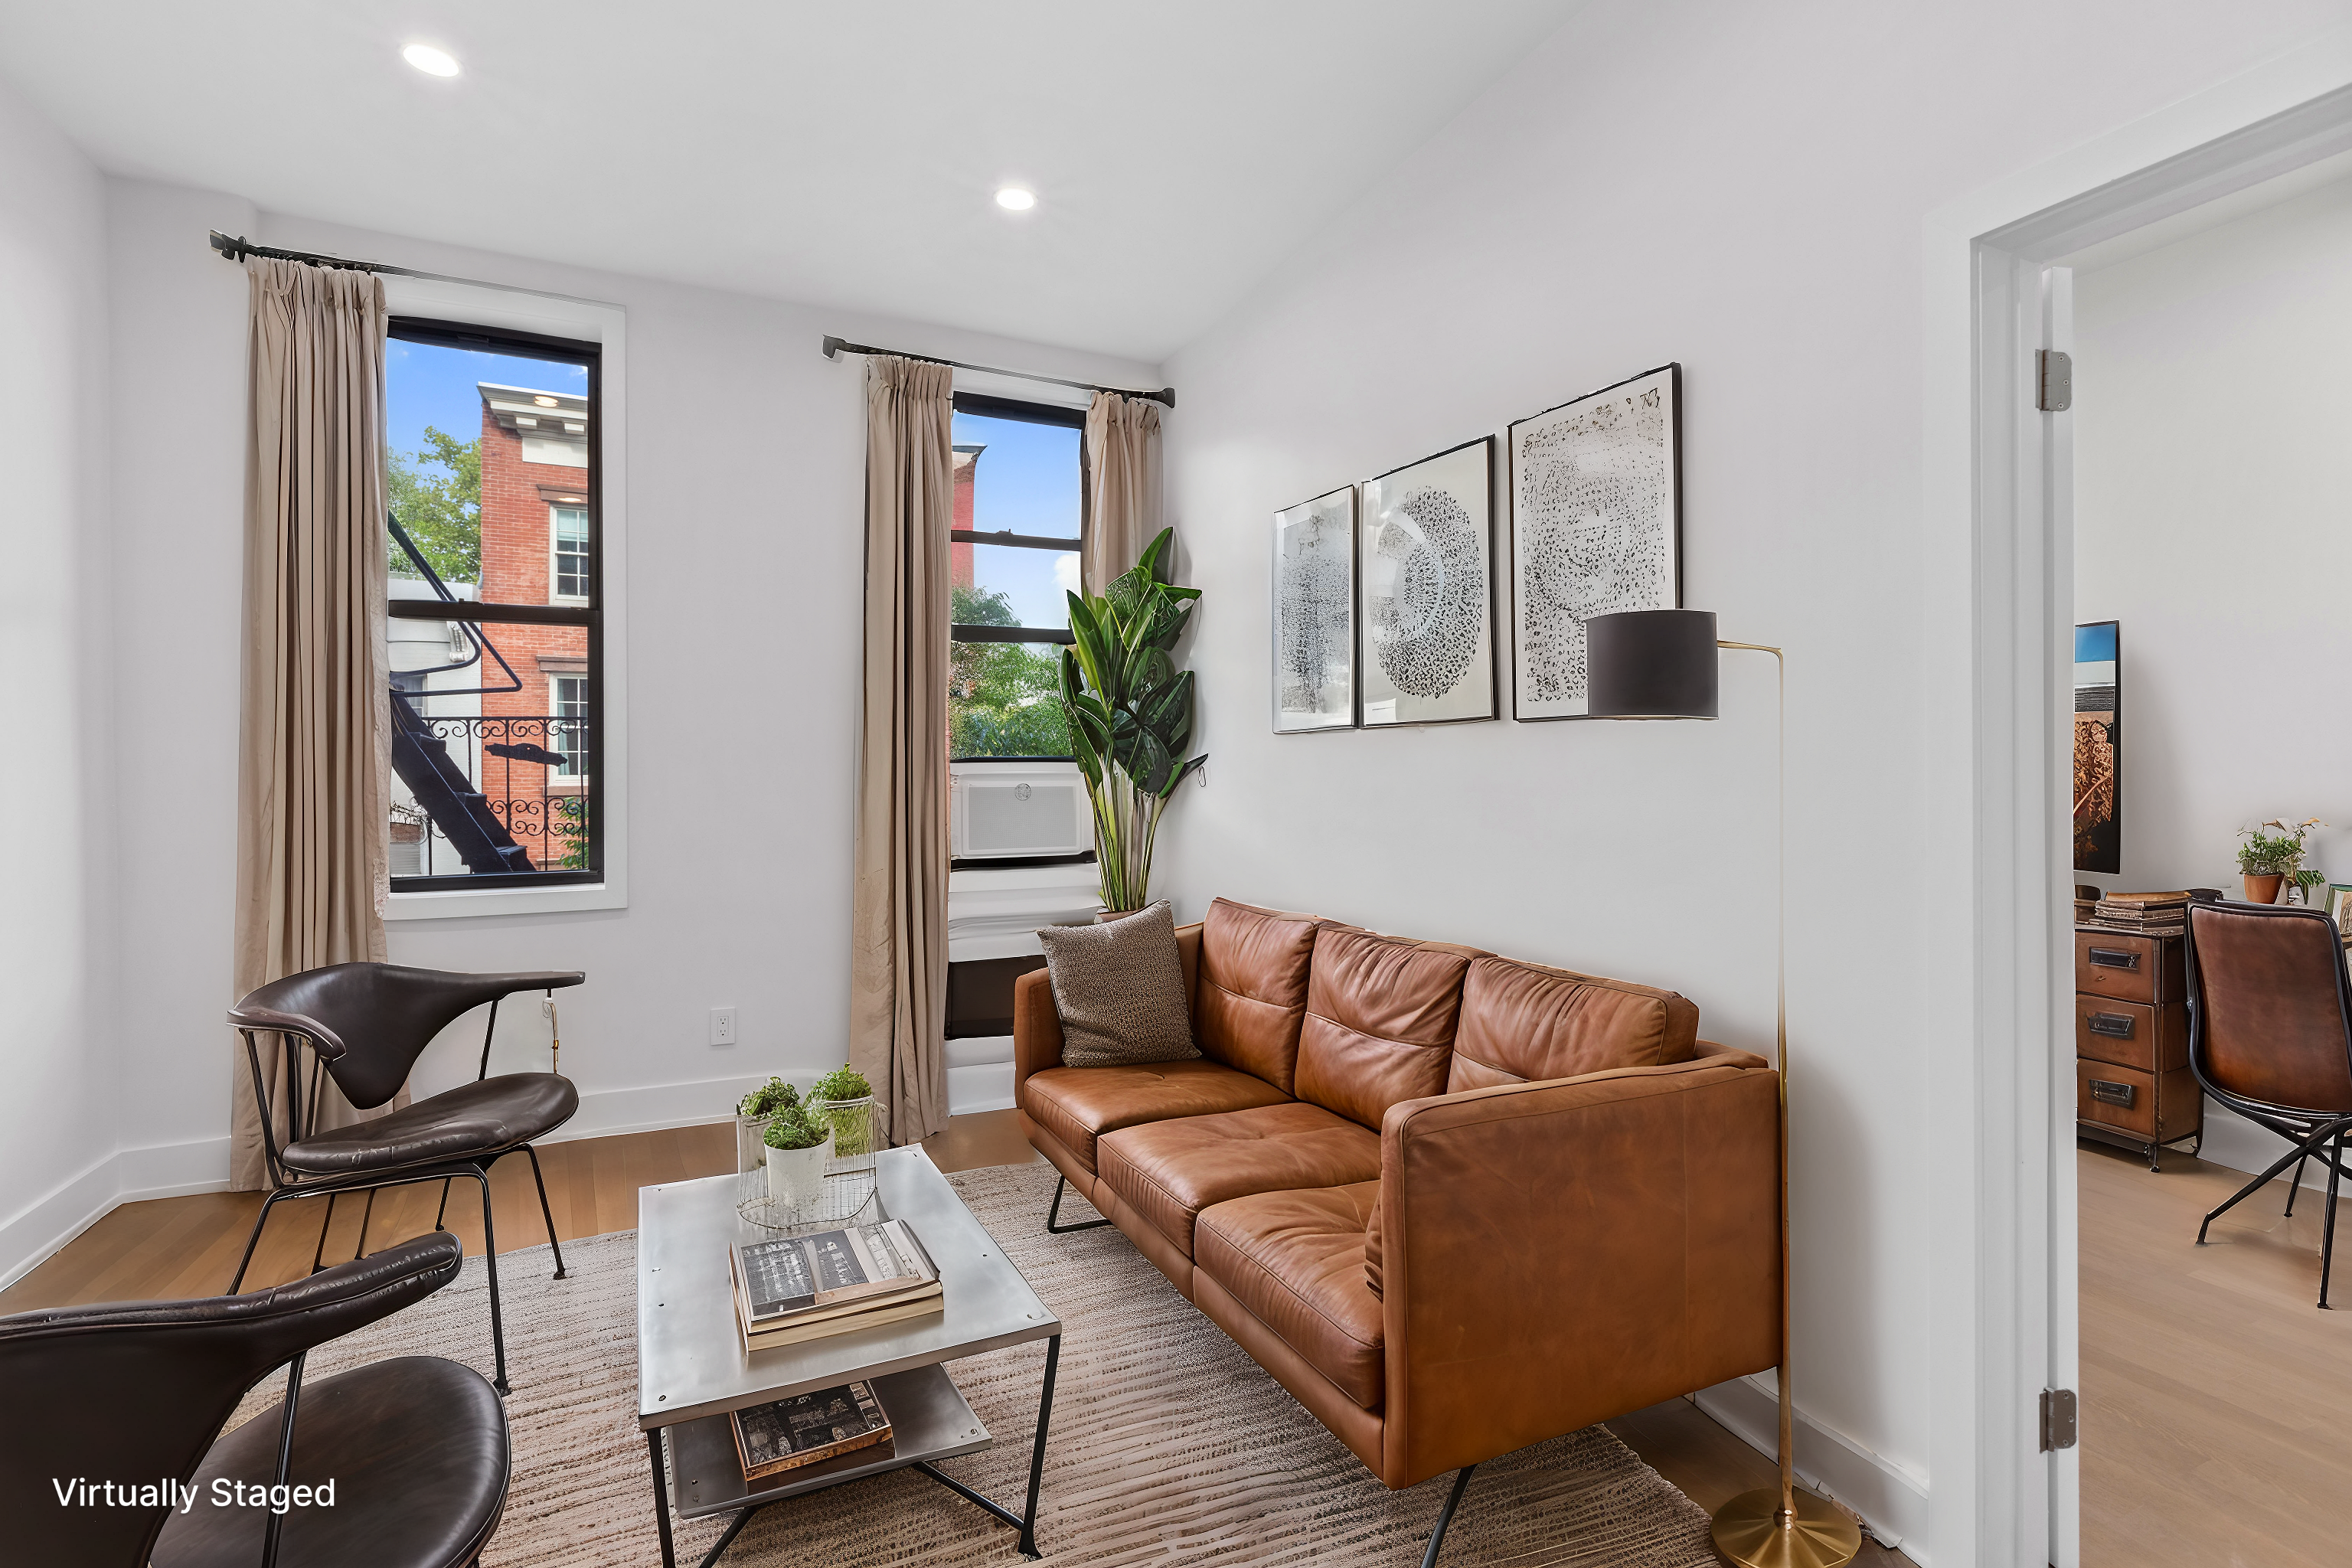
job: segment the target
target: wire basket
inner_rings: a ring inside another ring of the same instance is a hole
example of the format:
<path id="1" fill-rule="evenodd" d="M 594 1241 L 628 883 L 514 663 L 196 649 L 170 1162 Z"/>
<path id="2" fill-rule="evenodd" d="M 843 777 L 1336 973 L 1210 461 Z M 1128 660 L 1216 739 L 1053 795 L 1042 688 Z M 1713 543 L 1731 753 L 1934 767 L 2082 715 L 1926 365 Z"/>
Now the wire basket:
<path id="1" fill-rule="evenodd" d="M 861 1167 L 839 1168 L 840 1161 L 828 1162 L 821 1194 L 797 1205 L 769 1197 L 764 1169 L 738 1173 L 738 1215 L 748 1224 L 762 1231 L 780 1235 L 843 1226 L 861 1219 L 869 1209 L 878 1209 L 873 1163 L 869 1153 Z"/>
<path id="2" fill-rule="evenodd" d="M 869 1175 L 873 1172 L 877 1141 L 872 1119 L 873 1097 L 869 1095 L 852 1100 L 834 1100 L 812 1099 L 806 1102 L 811 1111 L 830 1124 L 835 1154 L 827 1165 L 828 1176 L 837 1172 L 864 1172 Z"/>

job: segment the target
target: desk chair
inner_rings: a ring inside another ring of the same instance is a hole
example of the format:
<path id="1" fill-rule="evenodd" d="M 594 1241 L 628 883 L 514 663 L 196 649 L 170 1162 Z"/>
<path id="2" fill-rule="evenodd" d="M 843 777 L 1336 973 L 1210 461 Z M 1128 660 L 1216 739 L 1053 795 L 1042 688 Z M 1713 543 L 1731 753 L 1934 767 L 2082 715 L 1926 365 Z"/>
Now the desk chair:
<path id="1" fill-rule="evenodd" d="M 2318 1307 L 2327 1309 L 2336 1201 L 2347 1131 L 2352 1131 L 2352 985 L 2339 931 L 2324 911 L 2304 908 L 2200 901 L 2188 907 L 2189 1064 L 2205 1091 L 2234 1111 L 2285 1138 L 2294 1147 L 2205 1219 L 2197 1240 L 2204 1246 L 2210 1223 L 2284 1170 L 2315 1156 L 2328 1163 L 2328 1180 Z"/>
<path id="2" fill-rule="evenodd" d="M 56 1568 L 461 1568 L 475 1562 L 499 1523 L 510 1478 L 509 1434 L 501 1401 L 475 1371 L 444 1358 L 408 1355 L 303 1384 L 307 1350 L 391 1314 L 458 1277 L 462 1254 L 456 1237 L 437 1232 L 273 1289 L 229 1298 L 83 1306 L 0 1317 L 0 1378 L 9 1417 L 0 1425 L 0 1520 L 5 1520 L 5 1561 Z M 167 1479 L 194 1487 L 196 1500 L 184 1514 L 159 1500 L 151 1507 L 61 1504 L 55 1484 L 82 1479 L 155 1488 Z M 333 1507 L 215 1507 L 214 1480 L 305 1487 L 333 1479 Z M 220 1430 L 244 1394 L 272 1368 L 290 1364 L 285 1400 L 224 1436 Z"/>
<path id="3" fill-rule="evenodd" d="M 271 1184 L 227 1293 L 237 1292 L 270 1210 L 279 1200 L 325 1193 L 330 1198 L 311 1269 L 319 1270 L 336 1198 L 344 1192 L 368 1191 L 357 1253 L 363 1253 L 375 1190 L 436 1180 L 443 1182 L 440 1225 L 452 1180 L 466 1176 L 479 1183 L 498 1393 L 508 1393 L 488 1168 L 518 1150 L 530 1161 L 559 1279 L 566 1275 L 532 1142 L 563 1124 L 577 1110 L 578 1094 L 570 1080 L 553 1073 L 487 1074 L 499 1001 L 513 993 L 575 986 L 584 982 L 583 972 L 457 973 L 370 963 L 350 963 L 310 971 L 268 984 L 248 994 L 226 1016 L 244 1038 L 264 1132 L 266 1163 Z M 459 1016 L 486 1002 L 491 1004 L 477 1080 L 363 1123 L 321 1131 L 316 1130 L 321 1068 L 355 1108 L 382 1106 L 399 1091 L 424 1047 Z M 262 1069 L 256 1036 L 275 1031 L 285 1039 L 283 1144 L 279 1142 L 279 1109 Z M 307 1091 L 301 1060 L 303 1046 L 310 1047 Z"/>

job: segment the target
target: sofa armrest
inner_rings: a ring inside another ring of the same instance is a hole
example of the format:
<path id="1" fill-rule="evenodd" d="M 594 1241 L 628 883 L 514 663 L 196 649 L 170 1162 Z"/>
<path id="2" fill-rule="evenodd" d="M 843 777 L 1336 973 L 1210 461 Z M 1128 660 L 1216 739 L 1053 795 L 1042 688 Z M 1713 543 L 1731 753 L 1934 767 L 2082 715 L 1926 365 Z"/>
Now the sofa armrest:
<path id="1" fill-rule="evenodd" d="M 1397 1488 L 1776 1363 L 1780 1305 L 1776 1074 L 1713 1054 L 1690 1061 L 1403 1101 L 1387 1110 L 1382 1128 L 1381 1228 L 1387 1394 L 1383 1480 Z"/>
<path id="2" fill-rule="evenodd" d="M 1013 1096 L 1015 1106 L 1026 1110 L 1023 1087 L 1030 1074 L 1061 1065 L 1064 1037 L 1047 970 L 1041 969 L 1021 975 L 1015 982 L 1013 994 L 1014 1065 Z"/>

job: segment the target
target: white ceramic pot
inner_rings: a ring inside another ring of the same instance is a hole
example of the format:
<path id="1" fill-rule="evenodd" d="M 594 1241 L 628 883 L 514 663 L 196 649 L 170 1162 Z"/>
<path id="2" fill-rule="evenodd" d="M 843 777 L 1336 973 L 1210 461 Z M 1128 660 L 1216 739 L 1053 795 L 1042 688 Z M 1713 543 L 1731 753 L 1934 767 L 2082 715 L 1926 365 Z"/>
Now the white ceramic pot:
<path id="1" fill-rule="evenodd" d="M 833 1140 L 830 1133 L 823 1142 L 804 1149 L 784 1150 L 764 1145 L 768 1191 L 771 1200 L 797 1208 L 808 1206 L 822 1195 L 826 1163 L 832 1154 Z"/>

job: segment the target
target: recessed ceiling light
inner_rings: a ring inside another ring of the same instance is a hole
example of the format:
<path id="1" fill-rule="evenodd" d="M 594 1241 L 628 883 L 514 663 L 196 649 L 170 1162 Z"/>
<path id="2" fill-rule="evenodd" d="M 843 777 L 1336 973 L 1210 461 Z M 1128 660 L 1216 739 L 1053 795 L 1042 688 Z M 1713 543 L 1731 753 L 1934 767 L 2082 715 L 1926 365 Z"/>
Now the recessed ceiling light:
<path id="1" fill-rule="evenodd" d="M 403 58 L 413 67 L 429 75 L 441 78 L 454 78 L 461 72 L 458 62 L 446 51 L 425 44 L 411 44 L 403 49 Z"/>
<path id="2" fill-rule="evenodd" d="M 533 401 L 535 405 L 544 407 L 558 407 L 558 399 L 553 396 L 541 395 L 534 396 Z"/>
<path id="3" fill-rule="evenodd" d="M 1012 211 L 1026 211 L 1034 206 L 1036 199 L 1033 193 L 1021 187 L 1008 185 L 998 190 L 995 194 L 995 201 L 1001 207 Z"/>

